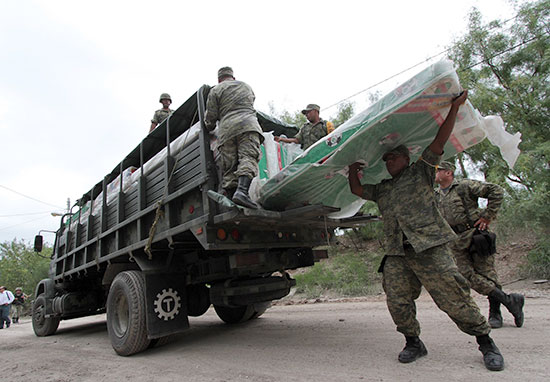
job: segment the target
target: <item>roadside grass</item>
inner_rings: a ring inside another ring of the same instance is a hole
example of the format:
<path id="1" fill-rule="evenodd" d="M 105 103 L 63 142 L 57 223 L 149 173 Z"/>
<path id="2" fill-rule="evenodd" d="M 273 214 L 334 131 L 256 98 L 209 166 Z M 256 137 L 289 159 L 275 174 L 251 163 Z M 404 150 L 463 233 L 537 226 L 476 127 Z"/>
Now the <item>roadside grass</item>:
<path id="1" fill-rule="evenodd" d="M 523 265 L 520 270 L 523 276 L 530 278 L 550 278 L 550 190 L 543 193 L 537 193 L 533 195 L 524 195 L 524 197 L 518 200 L 505 200 L 503 207 L 499 213 L 497 224 L 497 232 L 504 241 L 504 243 L 515 240 L 522 236 L 526 238 L 533 237 L 536 244 L 527 256 L 527 264 Z"/>
<path id="2" fill-rule="evenodd" d="M 360 249 L 356 250 L 344 249 L 343 251 L 338 248 L 329 250 L 329 259 L 323 260 L 307 270 L 305 273 L 295 275 L 297 286 L 296 294 L 302 295 L 306 298 L 331 297 L 345 297 L 360 296 L 377 293 L 381 291 L 381 276 L 376 272 L 383 255 L 380 250 L 374 251 L 367 249 Z"/>
<path id="3" fill-rule="evenodd" d="M 527 256 L 528 263 L 522 268 L 522 271 L 526 276 L 534 278 L 550 278 L 550 240 L 546 237 L 538 242 L 535 249 L 531 250 Z"/>

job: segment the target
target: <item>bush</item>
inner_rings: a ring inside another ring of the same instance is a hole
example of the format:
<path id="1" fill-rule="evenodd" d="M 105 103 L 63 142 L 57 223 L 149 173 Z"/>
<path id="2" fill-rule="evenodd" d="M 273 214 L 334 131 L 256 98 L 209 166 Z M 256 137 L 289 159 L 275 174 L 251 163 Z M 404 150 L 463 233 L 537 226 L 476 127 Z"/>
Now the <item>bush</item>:
<path id="1" fill-rule="evenodd" d="M 518 192 L 518 199 L 507 198 L 504 202 L 498 217 L 497 229 L 497 233 L 504 243 L 510 240 L 517 240 L 518 237 L 534 236 L 537 243 L 535 249 L 531 251 L 527 257 L 528 264 L 522 270 L 527 277 L 550 277 L 550 242 L 548 228 L 550 225 L 550 191 L 539 191 L 531 193 L 526 191 Z"/>
<path id="2" fill-rule="evenodd" d="M 527 276 L 537 278 L 550 278 L 550 239 L 546 238 L 539 241 L 535 249 L 529 252 L 528 257 L 527 255 L 528 262 L 524 270 Z"/>
<path id="3" fill-rule="evenodd" d="M 379 277 L 376 271 L 382 255 L 377 253 L 359 252 L 332 253 L 329 260 L 317 263 L 305 273 L 294 276 L 297 281 L 297 293 L 303 294 L 308 298 L 315 298 L 324 295 L 351 296 L 359 296 L 373 293 L 375 290 L 379 289 Z"/>

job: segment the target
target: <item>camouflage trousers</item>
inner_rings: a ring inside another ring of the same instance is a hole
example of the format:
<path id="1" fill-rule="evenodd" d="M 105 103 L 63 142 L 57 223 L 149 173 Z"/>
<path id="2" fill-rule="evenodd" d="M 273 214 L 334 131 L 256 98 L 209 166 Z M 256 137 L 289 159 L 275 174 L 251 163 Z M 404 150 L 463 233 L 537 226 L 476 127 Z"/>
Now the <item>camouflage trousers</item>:
<path id="1" fill-rule="evenodd" d="M 16 318 L 17 319 L 21 317 L 22 315 L 23 309 L 23 305 L 19 305 L 11 304 L 11 317 L 12 319 Z"/>
<path id="2" fill-rule="evenodd" d="M 482 295 L 487 295 L 496 288 L 502 289 L 495 269 L 495 256 L 493 255 L 486 256 L 480 255 L 476 252 L 470 253 L 468 248 L 462 248 L 456 245 L 449 245 L 455 258 L 460 273 L 467 279 L 470 284 L 470 287 Z"/>
<path id="3" fill-rule="evenodd" d="M 387 305 L 398 331 L 407 336 L 420 336 L 420 325 L 416 318 L 416 308 L 415 301 L 419 296 L 423 285 L 438 307 L 448 315 L 463 332 L 476 336 L 490 333 L 490 329 L 486 320 L 471 296 L 467 281 L 459 272 L 450 251 L 446 245 L 442 245 L 417 253 L 410 249 L 405 249 L 405 256 L 387 256 L 383 271 L 383 285 L 387 298 Z"/>
<path id="4" fill-rule="evenodd" d="M 220 153 L 222 178 L 222 188 L 227 189 L 236 188 L 238 183 L 239 176 L 246 176 L 253 179 L 258 173 L 258 164 L 260 157 L 260 135 L 256 132 L 245 132 L 224 142 L 218 149 Z"/>

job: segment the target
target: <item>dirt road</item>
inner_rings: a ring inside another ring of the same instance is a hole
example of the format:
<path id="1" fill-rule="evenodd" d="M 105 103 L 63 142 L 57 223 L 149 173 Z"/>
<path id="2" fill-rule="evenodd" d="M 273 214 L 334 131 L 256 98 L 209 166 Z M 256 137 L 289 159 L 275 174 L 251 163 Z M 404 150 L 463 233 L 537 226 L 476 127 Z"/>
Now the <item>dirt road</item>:
<path id="1" fill-rule="evenodd" d="M 445 314 L 438 310 L 429 297 L 423 294 L 418 302 L 418 316 L 423 328 L 422 338 L 430 354 L 412 364 L 404 365 L 397 362 L 397 354 L 403 348 L 404 338 L 396 332 L 382 296 L 365 298 L 358 301 L 274 306 L 260 318 L 241 325 L 224 325 L 211 309 L 202 317 L 191 319 L 191 329 L 170 339 L 167 344 L 130 357 L 118 357 L 111 348 L 107 333 L 104 315 L 62 322 L 55 336 L 41 338 L 35 337 L 28 319 L 21 324 L 0 331 L 0 361 L 2 368 L 1 381 L 206 381 L 448 381 L 547 381 L 550 373 L 550 300 L 547 292 L 527 291 L 525 324 L 523 328 L 515 328 L 511 315 L 505 314 L 504 327 L 491 333 L 506 359 L 506 369 L 502 372 L 490 372 L 485 369 L 474 339 L 460 332 Z M 486 300 L 477 295 L 476 300 L 485 314 L 487 310 Z"/>

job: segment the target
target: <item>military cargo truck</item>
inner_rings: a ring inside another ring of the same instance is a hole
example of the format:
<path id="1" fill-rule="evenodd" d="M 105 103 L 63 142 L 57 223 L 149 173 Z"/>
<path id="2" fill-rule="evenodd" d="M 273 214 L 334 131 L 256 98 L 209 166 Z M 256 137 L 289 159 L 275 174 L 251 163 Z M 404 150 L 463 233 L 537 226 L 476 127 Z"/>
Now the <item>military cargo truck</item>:
<path id="1" fill-rule="evenodd" d="M 328 206 L 308 205 L 285 211 L 252 210 L 220 203 L 219 178 L 211 142 L 212 138 L 203 125 L 206 98 L 210 88 L 205 85 L 200 89 L 154 130 L 101 181 L 88 191 L 62 219 L 55 236 L 49 278 L 42 280 L 36 287 L 32 321 L 35 334 L 40 337 L 55 334 L 60 321 L 106 312 L 108 333 L 114 350 L 120 355 L 130 355 L 154 346 L 159 340 L 189 327 L 188 316 L 202 316 L 212 304 L 216 313 L 225 323 L 239 323 L 261 316 L 274 300 L 286 296 L 295 283 L 286 270 L 312 266 L 316 256 L 325 257 L 327 251 L 314 249 L 334 241 L 334 228 L 358 225 L 364 218 L 331 219 L 326 216 L 337 209 Z M 276 130 L 276 134 L 294 135 L 293 128 L 261 115 L 258 120 L 264 129 Z M 35 239 L 35 250 L 41 251 L 43 238 L 39 234 Z"/>

